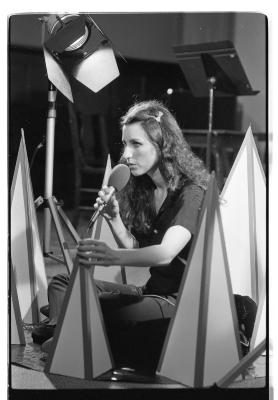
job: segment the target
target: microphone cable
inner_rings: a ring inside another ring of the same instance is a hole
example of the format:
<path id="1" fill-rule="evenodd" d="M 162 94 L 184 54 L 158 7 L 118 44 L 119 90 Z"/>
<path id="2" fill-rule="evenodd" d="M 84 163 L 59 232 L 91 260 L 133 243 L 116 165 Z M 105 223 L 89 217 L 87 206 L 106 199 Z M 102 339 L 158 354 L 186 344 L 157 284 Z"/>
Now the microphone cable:
<path id="1" fill-rule="evenodd" d="M 147 295 L 142 295 L 142 297 L 149 297 L 158 298 L 163 300 L 167 302 L 171 305 L 175 307 L 177 305 L 166 298 L 162 296 L 158 295 L 154 295 L 146 294 Z"/>
<path id="2" fill-rule="evenodd" d="M 42 140 L 36 147 L 33 152 L 32 157 L 30 163 L 30 172 L 32 167 L 32 166 L 34 162 L 36 156 L 39 150 L 44 147 L 46 139 L 46 136 L 44 135 Z"/>

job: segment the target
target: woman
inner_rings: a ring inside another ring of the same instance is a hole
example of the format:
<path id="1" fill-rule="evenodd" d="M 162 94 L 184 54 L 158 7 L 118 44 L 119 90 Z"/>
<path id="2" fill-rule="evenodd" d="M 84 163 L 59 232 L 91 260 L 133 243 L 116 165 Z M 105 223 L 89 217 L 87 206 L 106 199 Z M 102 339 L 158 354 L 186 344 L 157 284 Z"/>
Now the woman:
<path id="1" fill-rule="evenodd" d="M 166 107 L 157 101 L 146 101 L 133 105 L 121 119 L 123 152 L 120 162 L 127 164 L 130 169 L 131 177 L 125 188 L 110 200 L 102 212 L 108 223 L 119 246 L 119 249 L 112 249 L 105 243 L 90 239 L 81 240 L 77 250 L 80 264 L 86 267 L 96 264 L 103 266 L 117 265 L 143 267 L 150 266 L 150 278 L 143 287 L 96 281 L 97 288 L 105 320 L 112 324 L 121 321 L 140 321 L 153 319 L 168 318 L 173 315 L 176 297 L 185 267 L 193 235 L 196 231 L 198 216 L 209 178 L 209 175 L 200 159 L 190 150 L 174 117 Z M 49 302 L 50 306 L 49 323 L 33 332 L 33 339 L 41 342 L 51 336 L 59 314 L 69 278 L 64 275 L 55 276 L 49 286 Z M 105 202 L 111 188 L 103 187 L 94 206 L 96 210 Z"/>

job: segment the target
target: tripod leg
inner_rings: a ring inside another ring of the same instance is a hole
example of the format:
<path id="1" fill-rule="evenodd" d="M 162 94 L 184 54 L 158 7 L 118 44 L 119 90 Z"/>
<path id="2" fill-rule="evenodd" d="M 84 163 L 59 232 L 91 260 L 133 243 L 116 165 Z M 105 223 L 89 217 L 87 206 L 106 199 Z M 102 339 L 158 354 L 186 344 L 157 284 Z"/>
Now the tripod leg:
<path id="1" fill-rule="evenodd" d="M 57 210 L 59 214 L 66 226 L 69 232 L 77 244 L 80 240 L 80 238 L 73 226 L 71 222 L 62 209 L 61 206 L 57 206 Z"/>
<path id="2" fill-rule="evenodd" d="M 65 240 L 61 226 L 59 216 L 57 211 L 57 207 L 52 197 L 51 197 L 47 199 L 47 200 L 50 212 L 52 216 L 56 230 L 59 242 L 64 259 L 68 272 L 71 273 L 73 267 L 73 263 L 71 259 L 67 242 Z"/>
<path id="3" fill-rule="evenodd" d="M 44 254 L 48 254 L 50 251 L 50 246 L 51 228 L 51 216 L 50 212 L 48 208 L 45 208 L 44 211 L 44 229 L 43 246 L 43 250 Z"/>
<path id="4" fill-rule="evenodd" d="M 127 284 L 127 280 L 126 275 L 125 267 L 121 267 L 121 271 L 122 281 L 123 284 Z"/>

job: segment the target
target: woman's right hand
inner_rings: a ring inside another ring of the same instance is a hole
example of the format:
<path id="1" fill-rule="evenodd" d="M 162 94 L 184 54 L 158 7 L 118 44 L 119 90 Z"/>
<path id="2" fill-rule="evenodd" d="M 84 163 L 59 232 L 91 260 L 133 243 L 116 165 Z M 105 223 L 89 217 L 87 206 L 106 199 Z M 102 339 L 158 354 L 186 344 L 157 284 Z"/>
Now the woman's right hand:
<path id="1" fill-rule="evenodd" d="M 105 202 L 106 204 L 109 194 L 111 193 L 112 187 L 103 186 L 101 190 L 98 192 L 98 196 L 94 205 L 94 209 L 96 210 L 100 209 L 100 214 L 104 216 L 106 219 L 110 220 L 114 219 L 119 216 L 119 205 L 114 193 L 106 205 L 101 209 L 101 207 Z"/>

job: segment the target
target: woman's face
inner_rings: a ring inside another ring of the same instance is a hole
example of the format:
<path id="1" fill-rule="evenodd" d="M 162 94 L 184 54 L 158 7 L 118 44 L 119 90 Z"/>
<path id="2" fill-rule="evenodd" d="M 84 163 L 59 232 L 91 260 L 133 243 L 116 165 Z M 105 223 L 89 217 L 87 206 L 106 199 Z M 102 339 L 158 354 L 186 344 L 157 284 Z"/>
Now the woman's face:
<path id="1" fill-rule="evenodd" d="M 148 136 L 144 129 L 138 121 L 129 125 L 124 125 L 122 132 L 122 140 L 124 147 L 124 151 L 123 156 L 127 161 L 131 174 L 135 176 L 139 176 L 145 174 L 149 174 L 153 173 L 156 169 L 158 164 L 158 157 L 157 150 L 148 137 Z"/>

